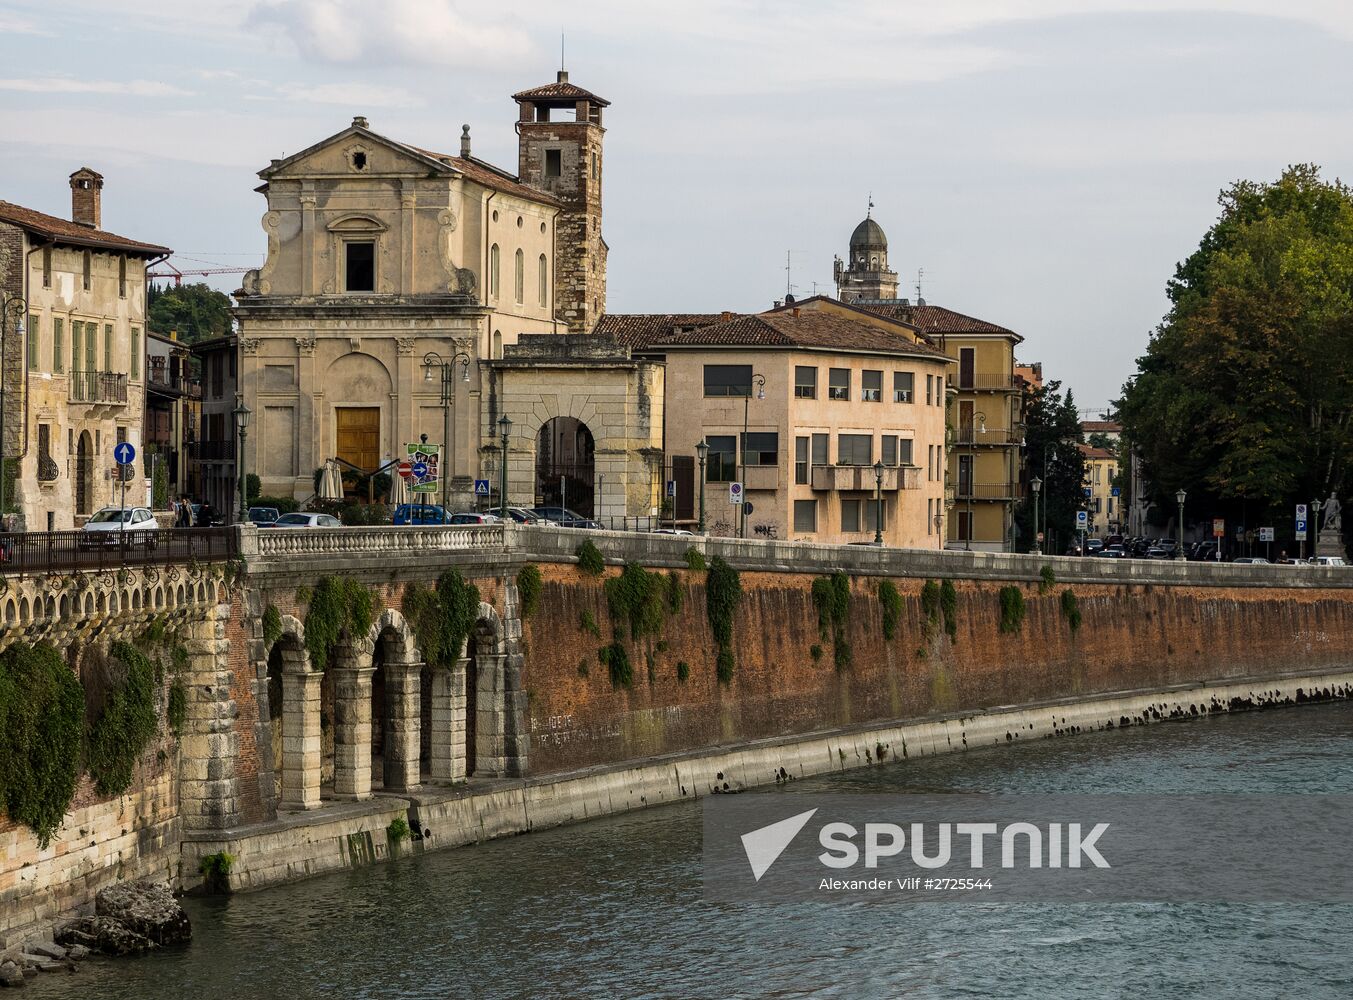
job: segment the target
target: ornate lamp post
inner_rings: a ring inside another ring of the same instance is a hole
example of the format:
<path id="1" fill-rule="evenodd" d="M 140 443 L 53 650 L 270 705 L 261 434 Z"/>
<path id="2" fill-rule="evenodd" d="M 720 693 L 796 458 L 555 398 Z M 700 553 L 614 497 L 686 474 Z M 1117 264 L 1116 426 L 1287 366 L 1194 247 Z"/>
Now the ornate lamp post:
<path id="1" fill-rule="evenodd" d="M 883 509 L 881 493 L 881 484 L 885 467 L 880 459 L 874 463 L 873 469 L 876 480 L 876 522 L 874 540 L 875 546 L 882 546 L 883 542 L 882 533 Z"/>
<path id="2" fill-rule="evenodd" d="M 242 394 L 237 397 L 238 403 L 233 412 L 237 430 L 237 467 L 239 498 L 239 509 L 238 522 L 243 524 L 248 518 L 248 512 L 246 491 L 245 446 L 247 431 L 251 416 L 251 410 L 245 405 Z"/>
<path id="3" fill-rule="evenodd" d="M 1176 492 L 1176 498 L 1178 505 L 1178 536 L 1176 557 L 1177 561 L 1186 559 L 1184 548 L 1184 506 L 1187 494 L 1185 490 L 1181 489 Z"/>
<path id="4" fill-rule="evenodd" d="M 942 536 L 943 517 L 941 513 L 936 513 L 933 517 L 935 531 L 937 538 L 937 548 L 942 552 L 944 548 L 944 540 Z"/>
<path id="5" fill-rule="evenodd" d="M 699 469 L 699 515 L 698 532 L 703 535 L 706 529 L 705 514 L 705 474 L 707 457 L 709 449 L 707 442 L 702 439 L 694 446 L 697 453 Z"/>
<path id="6" fill-rule="evenodd" d="M 500 516 L 505 522 L 508 516 L 507 511 L 508 452 L 512 422 L 505 413 L 497 421 L 500 434 L 502 453 L 500 488 Z"/>
<path id="7" fill-rule="evenodd" d="M 1039 499 L 1042 483 L 1040 478 L 1036 477 L 1031 480 L 1030 485 L 1034 500 L 1034 515 L 1033 519 L 1034 539 L 1032 554 L 1041 555 L 1041 547 L 1039 535 Z"/>
<path id="8" fill-rule="evenodd" d="M 452 433 L 451 416 L 455 393 L 454 367 L 458 362 L 462 367 L 461 381 L 468 384 L 471 359 L 467 353 L 459 352 L 449 361 L 445 361 L 437 351 L 428 351 L 423 358 L 424 379 L 428 384 L 434 380 L 434 370 L 440 371 L 441 404 L 444 411 L 444 432 L 438 472 L 441 482 L 441 498 L 443 510 L 449 513 L 449 457 Z"/>
<path id="9" fill-rule="evenodd" d="M 28 303 L 20 296 L 4 295 L 0 303 L 0 526 L 3 526 L 3 515 L 5 508 L 5 478 L 4 473 L 6 465 L 4 423 L 6 382 L 4 365 L 6 358 L 6 334 L 11 314 L 14 318 L 14 332 L 17 337 L 22 338 L 26 332 L 24 320 L 28 310 Z"/>
<path id="10" fill-rule="evenodd" d="M 749 406 L 751 395 L 751 385 L 757 385 L 757 400 L 765 400 L 764 386 L 766 381 L 764 376 L 758 373 L 754 373 L 749 384 L 748 392 L 744 398 L 744 425 L 739 452 L 741 463 L 742 502 L 739 506 L 739 538 L 745 537 L 747 486 L 745 478 L 746 466 L 746 439 L 748 432 Z"/>

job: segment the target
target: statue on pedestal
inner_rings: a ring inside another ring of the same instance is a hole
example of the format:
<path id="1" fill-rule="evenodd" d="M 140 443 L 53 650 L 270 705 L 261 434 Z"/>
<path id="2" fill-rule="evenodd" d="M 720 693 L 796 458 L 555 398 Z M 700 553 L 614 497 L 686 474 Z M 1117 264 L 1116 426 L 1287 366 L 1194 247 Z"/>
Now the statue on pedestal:
<path id="1" fill-rule="evenodd" d="M 1341 518 L 1341 505 L 1336 495 L 1332 492 L 1329 498 L 1321 507 L 1322 518 L 1316 540 L 1315 555 L 1345 556 L 1342 537 Z"/>

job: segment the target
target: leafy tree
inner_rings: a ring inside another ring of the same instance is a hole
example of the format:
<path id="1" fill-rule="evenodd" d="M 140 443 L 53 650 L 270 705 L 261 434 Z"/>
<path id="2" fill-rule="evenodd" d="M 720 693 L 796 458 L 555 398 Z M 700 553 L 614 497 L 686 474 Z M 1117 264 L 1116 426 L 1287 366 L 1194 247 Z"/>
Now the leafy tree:
<path id="1" fill-rule="evenodd" d="M 1353 191 L 1338 181 L 1324 182 L 1314 164 L 1289 167 L 1275 183 L 1237 182 L 1220 194 L 1221 215 L 1166 287 L 1171 306 L 1125 389 L 1119 408 L 1126 434 L 1142 456 L 1143 470 L 1160 509 L 1173 512 L 1175 490 L 1187 489 L 1190 509 L 1227 517 L 1230 524 L 1286 523 L 1291 503 L 1348 492 L 1353 410 Z"/>
<path id="2" fill-rule="evenodd" d="M 229 311 L 232 304 L 228 296 L 200 282 L 159 289 L 153 287 L 148 293 L 148 329 L 163 335 L 176 331 L 180 340 L 188 344 L 228 334 L 231 328 Z"/>
<path id="3" fill-rule="evenodd" d="M 1082 438 L 1079 416 L 1071 390 L 1062 397 L 1060 381 L 1051 380 L 1029 393 L 1025 401 L 1027 461 L 1030 476 L 1043 480 L 1039 501 L 1039 522 L 1047 525 L 1047 535 L 1043 547 L 1044 551 L 1053 552 L 1065 547 L 1075 533 L 1076 511 L 1082 508 L 1085 461 L 1078 447 Z M 1034 505 L 1031 497 L 1020 503 L 1015 512 L 1019 548 L 1024 551 L 1031 549 L 1038 529 L 1033 523 Z"/>

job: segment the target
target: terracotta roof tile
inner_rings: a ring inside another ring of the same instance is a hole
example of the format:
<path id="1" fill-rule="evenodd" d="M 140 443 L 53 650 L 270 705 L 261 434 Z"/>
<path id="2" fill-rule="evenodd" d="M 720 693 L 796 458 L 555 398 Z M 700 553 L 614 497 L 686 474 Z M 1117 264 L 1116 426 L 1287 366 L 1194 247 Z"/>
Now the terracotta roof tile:
<path id="1" fill-rule="evenodd" d="M 656 341 L 673 334 L 675 330 L 713 325 L 731 319 L 734 314 L 714 313 L 696 314 L 604 314 L 598 321 L 592 332 L 596 334 L 612 336 L 621 344 L 634 348 L 646 348 Z"/>
<path id="2" fill-rule="evenodd" d="M 918 305 L 897 303 L 857 301 L 853 304 L 867 311 L 912 324 L 928 336 L 932 334 L 989 333 L 1018 336 L 1010 329 L 942 307 L 928 304 Z"/>
<path id="3" fill-rule="evenodd" d="M 587 90 L 569 82 L 564 81 L 552 83 L 522 91 L 513 95 L 513 100 L 587 100 L 602 107 L 609 106 L 610 102 Z"/>
<path id="4" fill-rule="evenodd" d="M 157 256 L 170 253 L 169 248 L 152 244 L 144 243 L 57 217 L 52 216 L 5 201 L 0 201 L 0 221 L 7 222 L 46 238 L 83 247 L 123 251 L 149 256 Z"/>
<path id="5" fill-rule="evenodd" d="M 913 342 L 911 337 L 886 331 L 873 324 L 844 315 L 814 310 L 801 310 L 797 317 L 790 311 L 777 311 L 735 318 L 729 321 L 697 327 L 671 334 L 655 342 L 654 346 L 703 346 L 795 347 L 921 356 L 948 360 L 940 351 Z"/>
<path id="6" fill-rule="evenodd" d="M 1087 459 L 1110 460 L 1117 461 L 1117 456 L 1107 449 L 1094 447 L 1082 444 L 1077 446 L 1082 455 Z"/>
<path id="7" fill-rule="evenodd" d="M 473 181 L 485 187 L 553 205 L 561 204 L 553 195 L 521 183 L 518 177 L 492 165 L 472 157 L 467 158 L 414 147 L 409 147 L 424 155 L 444 161 Z"/>

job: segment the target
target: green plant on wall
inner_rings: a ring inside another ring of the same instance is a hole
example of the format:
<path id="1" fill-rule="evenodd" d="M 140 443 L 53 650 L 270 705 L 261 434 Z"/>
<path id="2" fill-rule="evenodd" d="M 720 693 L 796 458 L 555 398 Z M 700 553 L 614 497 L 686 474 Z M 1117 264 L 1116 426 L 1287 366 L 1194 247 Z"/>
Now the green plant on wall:
<path id="1" fill-rule="evenodd" d="M 584 608 L 580 613 L 579 618 L 579 626 L 581 630 L 599 639 L 601 635 L 600 627 L 591 611 Z"/>
<path id="2" fill-rule="evenodd" d="M 1000 588 L 999 596 L 1001 613 L 999 627 L 1000 633 L 1013 633 L 1019 631 L 1025 618 L 1025 601 L 1020 587 L 1011 585 Z"/>
<path id="3" fill-rule="evenodd" d="M 85 707 L 83 691 L 76 676 L 53 647 L 44 643 L 33 647 L 19 641 L 0 654 L 0 799 L 9 818 L 30 828 L 37 837 L 40 847 L 45 849 L 60 824 L 73 797 L 80 768 Z"/>
<path id="4" fill-rule="evenodd" d="M 1044 564 L 1040 570 L 1039 591 L 1039 595 L 1044 595 L 1053 589 L 1056 584 L 1056 577 L 1055 572 L 1050 564 Z"/>
<path id="5" fill-rule="evenodd" d="M 599 576 L 605 571 L 605 560 L 597 546 L 589 538 L 580 544 L 575 551 L 578 563 L 579 570 L 588 575 Z"/>
<path id="6" fill-rule="evenodd" d="M 706 576 L 706 590 L 707 612 L 718 651 L 717 668 L 718 679 L 725 684 L 730 683 L 734 670 L 734 661 L 731 649 L 732 643 L 734 616 L 742 595 L 739 573 L 718 555 L 711 560 Z"/>
<path id="7" fill-rule="evenodd" d="M 631 687 L 633 680 L 633 669 L 627 650 L 621 641 L 617 640 L 608 645 L 601 647 L 598 652 L 598 658 L 600 663 L 608 668 L 611 682 L 613 688 L 626 687 Z"/>
<path id="8" fill-rule="evenodd" d="M 163 511 L 169 508 L 169 482 L 168 467 L 165 462 L 160 461 L 155 464 L 153 476 L 153 503 L 154 509 Z"/>
<path id="9" fill-rule="evenodd" d="M 263 640 L 266 647 L 270 648 L 282 635 L 283 627 L 280 613 L 274 605 L 269 604 L 265 610 L 262 619 Z"/>
<path id="10" fill-rule="evenodd" d="M 386 830 L 389 843 L 393 845 L 397 845 L 404 840 L 410 837 L 411 833 L 410 827 L 407 821 L 404 817 L 395 817 L 387 826 Z"/>
<path id="11" fill-rule="evenodd" d="M 155 669 L 144 653 L 128 643 L 118 642 L 111 646 L 111 656 L 125 671 L 120 681 L 108 690 L 102 712 L 89 729 L 86 753 L 88 770 L 99 792 L 106 795 L 120 794 L 130 787 L 136 763 L 158 733 Z"/>
<path id="12" fill-rule="evenodd" d="M 683 583 L 679 575 L 673 571 L 669 571 L 666 577 L 667 603 L 669 613 L 676 615 L 681 613 L 684 602 L 684 590 Z"/>
<path id="13" fill-rule="evenodd" d="M 538 566 L 534 564 L 527 564 L 517 573 L 516 582 L 518 592 L 520 615 L 523 620 L 530 617 L 538 605 L 543 585 L 541 573 Z"/>
<path id="14" fill-rule="evenodd" d="M 199 861 L 199 874 L 203 876 L 205 890 L 211 893 L 224 893 L 229 891 L 229 876 L 237 859 L 234 855 L 223 851 L 201 857 Z"/>
<path id="15" fill-rule="evenodd" d="M 957 631 L 957 595 L 952 581 L 947 579 L 942 582 L 940 589 L 940 601 L 945 631 L 952 642 L 956 641 Z"/>
<path id="16" fill-rule="evenodd" d="M 825 642 L 830 639 L 833 645 L 834 663 L 837 669 L 843 669 L 851 663 L 851 650 L 847 638 L 850 601 L 850 579 L 842 572 L 838 572 L 829 577 L 819 577 L 813 581 L 811 592 L 818 614 L 819 637 Z"/>
<path id="17" fill-rule="evenodd" d="M 940 597 L 941 590 L 939 584 L 933 580 L 927 580 L 921 590 L 921 605 L 923 617 L 922 631 L 927 643 L 933 638 L 939 625 L 941 616 Z"/>
<path id="18" fill-rule="evenodd" d="M 352 639 L 366 638 L 372 626 L 374 601 L 370 590 L 354 578 L 326 576 L 320 579 L 314 590 L 305 619 L 305 643 L 313 670 L 324 671 L 329 667 L 332 650 L 344 632 Z"/>
<path id="19" fill-rule="evenodd" d="M 426 662 L 433 667 L 451 667 L 459 657 L 478 617 L 480 598 L 478 588 L 464 579 L 458 570 L 450 569 L 441 574 L 434 589 L 411 586 L 405 592 L 403 603 L 404 613 L 413 626 Z"/>
<path id="20" fill-rule="evenodd" d="M 663 575 L 647 571 L 639 563 L 626 563 L 620 575 L 606 580 L 604 588 L 612 620 L 618 633 L 627 627 L 633 640 L 660 633 L 665 616 L 666 598 Z"/>
<path id="21" fill-rule="evenodd" d="M 685 660 L 679 660 L 676 665 L 676 672 L 678 681 L 683 684 L 688 681 L 690 673 L 690 666 Z"/>
<path id="22" fill-rule="evenodd" d="M 877 592 L 881 608 L 883 636 L 885 640 L 891 640 L 895 638 L 901 617 L 903 604 L 901 596 L 896 586 L 889 580 L 884 580 L 879 583 Z"/>
<path id="23" fill-rule="evenodd" d="M 175 681 L 169 689 L 167 703 L 166 720 L 173 735 L 177 738 L 181 738 L 186 720 L 186 689 L 181 681 Z"/>
<path id="24" fill-rule="evenodd" d="M 697 572 L 705 572 L 707 568 L 706 560 L 702 552 L 698 549 L 692 546 L 687 549 L 684 555 L 685 562 L 690 570 Z"/>
<path id="25" fill-rule="evenodd" d="M 1081 627 L 1081 613 L 1076 595 L 1071 588 L 1067 588 L 1062 591 L 1060 603 L 1062 615 L 1067 619 L 1071 632 L 1075 633 Z"/>

